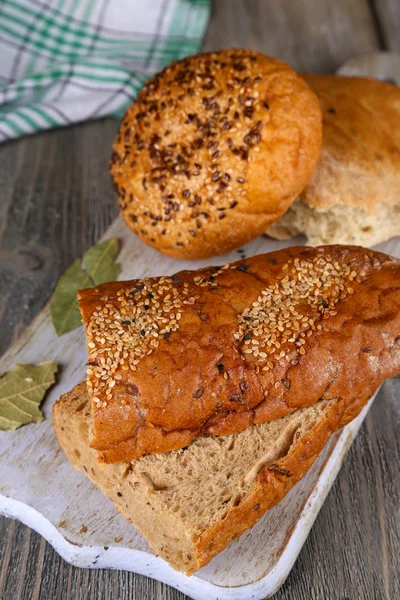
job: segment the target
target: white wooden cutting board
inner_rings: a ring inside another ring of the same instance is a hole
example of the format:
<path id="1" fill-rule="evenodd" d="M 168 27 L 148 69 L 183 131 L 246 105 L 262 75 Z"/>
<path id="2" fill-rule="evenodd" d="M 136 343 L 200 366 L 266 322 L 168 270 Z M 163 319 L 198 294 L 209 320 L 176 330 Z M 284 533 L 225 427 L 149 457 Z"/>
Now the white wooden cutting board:
<path id="1" fill-rule="evenodd" d="M 57 384 L 50 391 L 44 404 L 45 422 L 24 426 L 13 432 L 0 432 L 0 513 L 22 521 L 43 535 L 66 560 L 77 566 L 126 569 L 158 579 L 180 589 L 196 600 L 258 600 L 274 593 L 288 575 L 340 467 L 341 463 L 367 412 L 367 406 L 359 417 L 333 438 L 307 476 L 280 504 L 266 514 L 252 530 L 246 533 L 191 578 L 176 572 L 152 553 L 143 537 L 119 515 L 111 503 L 83 475 L 72 468 L 59 447 L 53 432 L 51 420 L 51 406 L 58 397 L 84 379 L 87 355 L 83 327 L 58 338 L 51 323 L 47 306 L 23 335 L 4 356 L 0 365 L 0 373 L 8 370 L 18 362 L 36 363 L 47 360 L 56 360 L 61 366 Z M 122 248 L 118 259 L 122 266 L 120 280 L 154 275 L 171 274 L 177 270 L 236 260 L 240 257 L 237 251 L 225 257 L 193 263 L 178 261 L 164 257 L 144 245 L 117 218 L 103 239 L 115 236 L 121 240 Z M 246 256 L 278 249 L 289 244 L 261 237 L 244 248 Z M 389 253 L 400 256 L 400 240 L 396 239 L 381 247 Z"/>
<path id="2" fill-rule="evenodd" d="M 14 432 L 0 432 L 0 513 L 20 520 L 43 535 L 68 562 L 80 567 L 113 568 L 133 571 L 168 583 L 196 600 L 260 600 L 273 594 L 284 581 L 290 571 L 347 452 L 372 402 L 365 407 L 360 416 L 332 438 L 306 477 L 274 508 L 266 513 L 256 526 L 234 542 L 206 566 L 191 577 L 175 572 L 166 562 L 154 555 L 141 535 L 118 514 L 111 503 L 83 475 L 72 468 L 59 447 L 53 432 L 51 420 L 51 407 L 61 394 L 71 389 L 85 377 L 86 352 L 83 327 L 58 339 L 51 324 L 47 306 L 0 361 L 0 373 L 12 368 L 18 362 L 37 363 L 48 360 L 56 360 L 61 367 L 57 383 L 50 391 L 44 404 L 45 422 L 25 426 Z M 237 251 L 222 258 L 192 263 L 165 258 L 144 245 L 117 219 L 102 239 L 117 236 L 123 244 L 119 259 L 122 267 L 120 280 L 154 275 L 171 274 L 178 270 L 232 261 L 242 257 Z M 243 248 L 247 257 L 303 241 L 278 242 L 262 237 Z M 400 258 L 400 239 L 396 238 L 378 248 Z"/>

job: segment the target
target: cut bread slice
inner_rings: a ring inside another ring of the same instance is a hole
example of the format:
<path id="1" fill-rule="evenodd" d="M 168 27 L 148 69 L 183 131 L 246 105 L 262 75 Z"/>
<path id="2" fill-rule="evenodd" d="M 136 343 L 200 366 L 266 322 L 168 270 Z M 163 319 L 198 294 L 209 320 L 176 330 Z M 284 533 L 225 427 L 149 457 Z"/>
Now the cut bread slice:
<path id="1" fill-rule="evenodd" d="M 324 446 L 332 432 L 358 414 L 365 401 L 356 402 L 348 409 L 342 399 L 321 400 L 312 406 L 296 410 L 284 417 L 264 424 L 251 426 L 239 433 L 223 436 L 199 438 L 186 448 L 160 454 L 147 455 L 135 461 L 108 465 L 99 467 L 94 450 L 88 446 L 90 407 L 85 382 L 60 398 L 53 408 L 53 419 L 55 431 L 60 444 L 73 466 L 83 471 L 104 494 L 112 499 L 116 507 L 144 536 L 155 553 L 169 562 L 173 568 L 191 574 L 202 566 L 255 523 L 270 508 L 278 502 L 306 473 Z"/>
<path id="2" fill-rule="evenodd" d="M 298 198 L 283 216 L 269 227 L 267 234 L 276 239 L 285 240 L 300 234 L 304 234 L 308 237 L 307 244 L 313 246 L 328 244 L 355 244 L 367 247 L 372 246 L 400 234 L 400 203 L 396 205 L 381 203 L 377 205 L 374 213 L 367 212 L 363 207 L 342 203 L 333 205 L 327 209 L 309 206 L 303 198 Z"/>

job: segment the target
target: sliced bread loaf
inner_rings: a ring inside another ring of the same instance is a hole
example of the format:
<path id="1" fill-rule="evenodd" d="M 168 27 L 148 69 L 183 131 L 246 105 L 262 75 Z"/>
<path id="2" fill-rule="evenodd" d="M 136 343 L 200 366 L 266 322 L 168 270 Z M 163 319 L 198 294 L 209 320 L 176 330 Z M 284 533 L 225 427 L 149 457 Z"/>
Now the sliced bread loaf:
<path id="1" fill-rule="evenodd" d="M 196 271 L 181 271 L 173 276 L 110 283 L 80 291 L 78 295 L 87 337 L 88 353 L 87 387 L 92 403 L 92 426 L 91 446 L 98 451 L 98 460 L 110 463 L 132 460 L 149 453 L 159 453 L 186 447 L 199 436 L 232 434 L 252 425 L 274 420 L 320 400 L 346 396 L 349 405 L 364 393 L 370 396 L 383 380 L 400 373 L 400 261 L 383 254 L 352 246 L 328 246 L 317 248 L 293 247 L 239 261 L 223 267 L 210 267 Z"/>
<path id="2" fill-rule="evenodd" d="M 320 400 L 312 406 L 298 409 L 286 416 L 267 423 L 250 426 L 240 433 L 199 438 L 186 448 L 160 454 L 149 454 L 131 462 L 99 466 L 95 452 L 89 445 L 90 404 L 84 382 L 66 394 L 55 404 L 53 411 L 54 428 L 60 444 L 74 467 L 83 471 L 114 503 L 116 507 L 146 538 L 154 552 L 166 560 L 176 569 L 191 574 L 209 561 L 233 540 L 252 527 L 265 512 L 281 500 L 285 495 L 306 473 L 324 446 L 332 432 L 356 416 L 367 399 L 363 398 L 349 406 L 343 399 Z"/>

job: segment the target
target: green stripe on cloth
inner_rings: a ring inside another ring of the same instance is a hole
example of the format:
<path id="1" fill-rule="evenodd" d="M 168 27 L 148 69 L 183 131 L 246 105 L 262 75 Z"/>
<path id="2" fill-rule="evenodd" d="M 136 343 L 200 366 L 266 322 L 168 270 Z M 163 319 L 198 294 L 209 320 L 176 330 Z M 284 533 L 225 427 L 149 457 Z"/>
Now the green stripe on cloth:
<path id="1" fill-rule="evenodd" d="M 104 31 L 102 37 L 98 39 L 97 50 L 102 48 L 106 51 L 110 51 L 110 46 L 121 47 L 127 46 L 127 57 L 131 56 L 129 51 L 146 51 L 149 45 L 149 40 L 133 39 L 120 39 L 116 36 L 112 36 L 109 32 Z M 88 33 L 87 29 L 75 24 L 67 25 L 55 24 L 60 33 L 70 33 L 78 39 L 73 44 L 75 48 L 89 49 L 91 41 L 95 35 Z M 26 22 L 22 16 L 28 14 L 34 17 L 36 15 L 36 11 L 23 8 L 19 3 L 14 1 L 11 7 L 9 4 L 4 6 L 4 10 L 2 16 L 7 18 L 13 24 L 22 24 L 25 28 Z M 183 30 L 172 28 L 168 33 L 169 39 L 168 41 L 174 52 L 180 51 L 182 45 L 182 41 L 172 39 L 175 35 L 179 38 Z M 194 18 L 203 18 L 208 19 L 208 11 L 192 9 L 190 12 Z M 18 16 L 14 13 L 11 14 L 10 9 L 20 11 Z M 49 38 L 54 39 L 54 33 L 49 32 Z M 207 23 L 199 24 L 205 30 Z M 182 10 L 187 13 L 186 6 Z M 44 15 L 44 21 L 49 21 Z M 182 8 L 177 11 L 178 16 Z M 197 37 L 194 41 L 197 45 Z M 188 38 L 187 43 L 191 42 Z M 196 1 L 201 3 L 201 0 Z"/>
<path id="2" fill-rule="evenodd" d="M 197 52 L 201 44 L 209 16 L 209 0 L 132 0 L 124 5 L 123 12 L 116 0 L 77 0 L 67 3 L 63 0 L 3 0 L 0 7 L 0 141 L 52 127 L 107 115 L 121 117 L 133 98 L 150 75 L 172 61 Z"/>

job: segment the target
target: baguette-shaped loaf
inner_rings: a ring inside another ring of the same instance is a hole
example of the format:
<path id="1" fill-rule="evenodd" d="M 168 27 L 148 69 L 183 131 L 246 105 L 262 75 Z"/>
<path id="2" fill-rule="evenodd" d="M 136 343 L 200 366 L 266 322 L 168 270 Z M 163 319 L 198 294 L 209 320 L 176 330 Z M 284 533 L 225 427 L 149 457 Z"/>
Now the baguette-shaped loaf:
<path id="1" fill-rule="evenodd" d="M 92 447 L 99 451 L 99 460 L 109 463 L 135 459 L 143 455 L 185 447 L 199 436 L 228 434 L 242 430 L 251 425 L 283 417 L 298 408 L 315 404 L 319 399 L 346 398 L 348 403 L 362 396 L 369 397 L 383 380 L 400 372 L 400 262 L 383 254 L 353 246 L 330 246 L 315 248 L 294 247 L 240 261 L 220 268 L 214 267 L 193 272 L 183 271 L 174 276 L 105 284 L 79 293 L 79 301 L 86 330 L 89 351 L 88 388 L 93 410 Z"/>
<path id="2" fill-rule="evenodd" d="M 131 462 L 98 466 L 96 453 L 89 445 L 90 405 L 85 384 L 81 384 L 60 398 L 53 408 L 53 424 L 59 442 L 74 467 L 83 471 L 101 491 L 113 501 L 117 509 L 144 535 L 154 552 L 166 560 L 176 569 L 190 574 L 206 564 L 232 541 L 255 524 L 265 512 L 279 502 L 306 473 L 333 432 L 357 415 L 367 399 L 366 395 L 348 406 L 346 399 L 321 400 L 312 406 L 296 410 L 285 417 L 263 424 L 252 426 L 237 434 L 199 438 L 186 449 L 145 456 Z"/>

